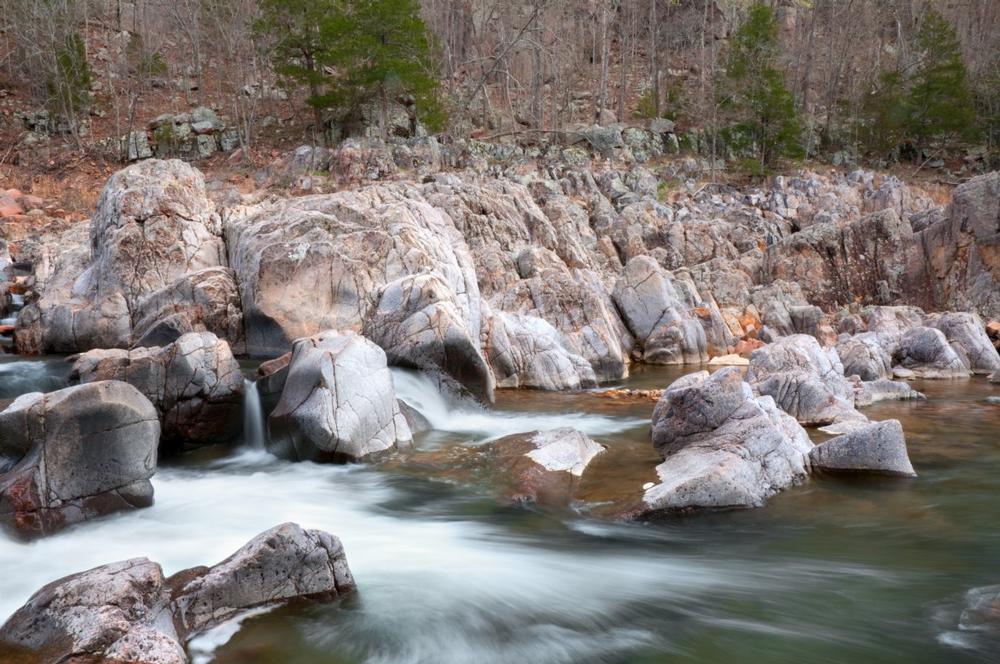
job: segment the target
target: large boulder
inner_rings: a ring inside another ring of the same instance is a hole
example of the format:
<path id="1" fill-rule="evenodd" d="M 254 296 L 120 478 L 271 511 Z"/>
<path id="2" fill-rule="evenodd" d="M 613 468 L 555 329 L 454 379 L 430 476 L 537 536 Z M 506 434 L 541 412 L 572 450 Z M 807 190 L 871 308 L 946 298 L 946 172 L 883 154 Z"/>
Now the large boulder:
<path id="1" fill-rule="evenodd" d="M 208 332 L 192 332 L 163 347 L 137 348 L 130 351 L 118 349 L 99 349 L 80 354 L 74 365 L 69 380 L 83 383 L 110 380 L 123 381 L 135 386 L 154 404 L 161 419 L 163 440 L 167 443 L 209 444 L 228 441 L 238 435 L 241 418 L 244 381 L 239 364 L 233 356 L 227 343 Z"/>
<path id="2" fill-rule="evenodd" d="M 484 319 L 484 345 L 488 360 L 495 374 L 498 387 L 507 388 L 521 387 L 550 390 L 590 388 L 598 384 L 592 365 L 584 358 L 571 352 L 566 348 L 558 331 L 543 319 L 533 316 L 500 312 L 491 312 Z"/>
<path id="3" fill-rule="evenodd" d="M 493 472 L 502 478 L 503 490 L 507 497 L 518 502 L 535 502 L 564 505 L 571 502 L 576 488 L 584 472 L 593 459 L 605 451 L 604 447 L 580 432 L 570 428 L 565 428 L 551 431 L 517 434 L 499 439 L 487 444 L 487 453 L 493 460 Z"/>
<path id="4" fill-rule="evenodd" d="M 877 333 L 871 332 L 865 332 L 838 342 L 836 347 L 838 355 L 843 365 L 843 372 L 845 376 L 856 375 L 865 381 L 873 381 L 890 377 L 892 372 L 890 354 L 886 352 L 879 340 Z"/>
<path id="5" fill-rule="evenodd" d="M 652 435 L 653 444 L 665 459 L 656 469 L 659 481 L 645 492 L 639 505 L 628 516 L 647 516 L 655 513 L 702 508 L 723 509 L 759 507 L 772 495 L 805 479 L 808 467 L 808 454 L 812 444 L 803 428 L 778 408 L 771 397 L 755 397 L 749 385 L 742 380 L 739 368 L 723 368 L 712 375 L 699 374 L 667 389 L 654 409 Z"/>
<path id="6" fill-rule="evenodd" d="M 427 203 L 414 188 L 403 184 L 371 187 L 325 196 L 303 197 L 231 212 L 226 224 L 231 263 L 241 288 L 248 353 L 255 356 L 285 353 L 292 340 L 333 329 L 374 334 L 398 360 L 425 368 L 438 360 L 447 363 L 438 370 L 460 369 L 471 387 L 488 398 L 492 396 L 492 381 L 480 348 L 480 299 L 475 267 L 458 231 L 447 217 Z"/>
<path id="7" fill-rule="evenodd" d="M 145 160 L 115 173 L 105 186 L 90 224 L 89 246 L 72 248 L 72 262 L 60 268 L 64 273 L 42 292 L 32 310 L 18 323 L 22 334 L 44 351 L 81 351 L 96 347 L 129 347 L 144 298 L 171 286 L 187 274 L 226 263 L 225 245 L 222 238 L 220 219 L 206 193 L 202 173 L 182 161 Z"/>
<path id="8" fill-rule="evenodd" d="M 887 420 L 867 424 L 843 435 L 837 436 L 815 447 L 810 451 L 809 456 L 813 469 L 836 473 L 870 473 L 910 477 L 917 476 L 908 457 L 906 444 L 901 424 L 898 420 Z"/>
<path id="9" fill-rule="evenodd" d="M 785 337 L 754 351 L 751 355 L 746 378 L 758 394 L 771 396 L 782 410 L 793 416 L 801 424 L 809 426 L 825 425 L 839 420 L 866 419 L 854 408 L 852 387 L 843 375 L 843 368 L 835 349 L 823 350 L 813 336 L 799 334 Z"/>
<path id="10" fill-rule="evenodd" d="M 161 566 L 142 557 L 109 564 L 56 580 L 39 590 L 0 627 L 0 644 L 19 649 L 43 661 L 82 661 L 132 662 L 138 664 L 181 664 L 189 662 L 184 646 L 192 636 L 216 626 L 248 610 L 301 599 L 330 600 L 354 591 L 354 584 L 340 540 L 326 533 L 286 522 L 259 535 L 226 560 L 214 566 L 190 568 L 165 579 Z"/>
<path id="11" fill-rule="evenodd" d="M 33 393 L 22 395 L 0 414 L 0 521 L 26 537 L 50 533 L 72 524 L 113 512 L 152 505 L 153 489 L 149 479 L 155 472 L 160 429 L 156 410 L 146 397 L 130 384 L 116 381 L 104 381 L 68 388 L 47 394 Z"/>
<path id="12" fill-rule="evenodd" d="M 941 331 L 935 328 L 922 326 L 912 328 L 903 334 L 893 354 L 893 363 L 922 378 L 946 378 L 967 377 L 970 373 L 968 366 L 955 351 Z"/>
<path id="13" fill-rule="evenodd" d="M 980 317 L 974 313 L 960 312 L 950 312 L 929 316 L 928 325 L 942 331 L 948 342 L 971 371 L 975 374 L 988 374 L 1000 369 L 1000 354 L 989 339 L 985 325 Z"/>
<path id="14" fill-rule="evenodd" d="M 708 360 L 707 343 L 704 329 L 699 321 L 689 315 L 668 277 L 650 256 L 638 256 L 628 262 L 614 289 L 613 298 L 626 324 L 641 348 L 643 361 L 654 364 L 673 364 L 702 363 Z"/>
<path id="15" fill-rule="evenodd" d="M 412 434 L 399 408 L 385 354 L 380 348 L 363 336 L 350 332 L 329 331 L 318 335 L 297 340 L 294 344 L 291 358 L 280 399 L 269 417 L 269 449 L 281 457 L 299 460 L 353 461 L 412 443 Z"/>

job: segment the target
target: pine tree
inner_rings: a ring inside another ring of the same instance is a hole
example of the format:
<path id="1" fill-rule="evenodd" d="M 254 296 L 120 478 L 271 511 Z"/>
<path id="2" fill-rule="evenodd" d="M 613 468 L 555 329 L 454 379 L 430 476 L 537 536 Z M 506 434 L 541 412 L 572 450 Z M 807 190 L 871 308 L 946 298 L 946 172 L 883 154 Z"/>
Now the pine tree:
<path id="1" fill-rule="evenodd" d="M 423 121 L 434 129 L 443 125 L 444 116 L 437 97 L 438 83 L 435 72 L 434 45 L 420 13 L 418 0 L 367 0 L 352 3 L 347 11 L 326 24 L 325 35 L 327 40 L 339 44 L 328 63 L 340 72 L 331 92 L 331 101 L 343 110 L 357 112 L 362 105 L 376 102 L 379 108 L 381 134 L 385 137 L 388 108 L 391 100 L 405 96 L 412 98 Z"/>
<path id="2" fill-rule="evenodd" d="M 728 80 L 723 87 L 728 91 L 724 105 L 734 110 L 743 127 L 753 136 L 757 149 L 759 165 L 761 172 L 781 156 L 795 156 L 801 153 L 799 141 L 800 127 L 797 118 L 792 95 L 785 86 L 782 73 L 775 67 L 779 55 L 778 24 L 773 12 L 768 6 L 758 3 L 751 7 L 747 18 L 733 37 L 726 75 Z"/>
<path id="3" fill-rule="evenodd" d="M 859 137 L 862 143 L 869 150 L 883 156 L 896 149 L 906 139 L 908 117 L 902 75 L 895 71 L 888 71 L 881 75 L 878 86 L 867 93 L 861 101 L 859 129 Z"/>
<path id="4" fill-rule="evenodd" d="M 969 130 L 974 118 L 974 111 L 968 86 L 966 70 L 961 51 L 961 45 L 954 29 L 936 9 L 930 8 L 916 37 L 916 45 L 921 58 L 910 80 L 910 89 L 906 99 L 908 131 L 921 149 L 929 139 L 936 137 L 952 138 Z"/>
<path id="5" fill-rule="evenodd" d="M 258 33 L 271 39 L 276 71 L 293 85 L 306 86 L 309 91 L 308 103 L 314 110 L 317 127 L 324 127 L 324 110 L 335 109 L 341 118 L 357 115 L 363 105 L 376 102 L 380 111 L 380 129 L 385 137 L 388 107 L 392 100 L 405 96 L 411 97 L 423 121 L 434 129 L 442 125 L 444 116 L 437 98 L 438 81 L 435 76 L 434 48 L 416 0 L 262 0 L 261 17 L 257 24 Z"/>
<path id="6" fill-rule="evenodd" d="M 323 110 L 329 104 L 328 87 L 331 81 L 323 69 L 323 63 L 329 60 L 336 43 L 330 42 L 324 32 L 323 26 L 335 17 L 343 14 L 343 4 L 337 0 L 260 0 L 260 16 L 253 27 L 257 35 L 271 41 L 271 52 L 275 71 L 289 87 L 304 86 L 310 91 L 306 102 L 313 110 L 316 133 L 324 134 L 324 124 Z"/>

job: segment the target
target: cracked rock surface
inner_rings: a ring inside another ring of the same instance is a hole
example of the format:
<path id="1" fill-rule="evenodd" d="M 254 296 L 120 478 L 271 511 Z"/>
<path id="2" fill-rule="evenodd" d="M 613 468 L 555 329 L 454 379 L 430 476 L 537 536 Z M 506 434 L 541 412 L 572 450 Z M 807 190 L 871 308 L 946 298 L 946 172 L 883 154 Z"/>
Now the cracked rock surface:
<path id="1" fill-rule="evenodd" d="M 117 511 L 149 506 L 153 499 L 153 489 L 149 479 L 155 473 L 160 429 L 156 410 L 147 398 L 133 386 L 120 381 L 101 381 L 44 394 L 32 393 L 22 395 L 0 414 L 0 521 L 21 535 L 31 537 L 50 533 L 75 523 Z"/>
<path id="2" fill-rule="evenodd" d="M 191 637 L 257 607 L 270 606 L 297 599 L 332 600 L 352 592 L 355 586 L 340 539 L 325 532 L 305 529 L 293 523 L 285 523 L 261 533 L 224 561 L 213 566 L 190 568 L 165 579 L 160 564 L 141 558 L 112 563 L 56 580 L 38 591 L 0 627 L 0 645 L 15 646 L 38 656 L 40 661 L 107 662 L 128 662 L 138 664 L 181 664 L 189 661 L 184 646 Z"/>

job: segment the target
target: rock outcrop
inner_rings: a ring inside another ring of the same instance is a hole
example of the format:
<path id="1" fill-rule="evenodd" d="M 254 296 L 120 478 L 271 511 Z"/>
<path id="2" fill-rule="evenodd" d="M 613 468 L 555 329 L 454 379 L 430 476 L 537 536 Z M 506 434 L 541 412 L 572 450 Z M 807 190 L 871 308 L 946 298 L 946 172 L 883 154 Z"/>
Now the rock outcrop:
<path id="1" fill-rule="evenodd" d="M 956 312 L 940 313 L 928 316 L 928 325 L 937 329 L 944 333 L 946 339 L 969 370 L 975 374 L 988 374 L 1000 369 L 1000 354 L 989 339 L 985 325 L 978 315 L 972 313 Z"/>
<path id="2" fill-rule="evenodd" d="M 584 472 L 593 459 L 605 451 L 605 447 L 597 443 L 584 434 L 571 428 L 565 428 L 551 431 L 518 434 L 501 438 L 488 444 L 486 452 L 491 459 L 494 472 L 501 477 L 502 490 L 507 498 L 515 502 L 537 502 L 547 504 L 565 505 L 572 502 L 575 490 Z"/>
<path id="3" fill-rule="evenodd" d="M 137 348 L 132 350 L 112 349 L 93 350 L 80 355 L 73 365 L 70 380 L 81 383 L 111 380 L 124 381 L 136 387 L 154 404 L 161 419 L 163 442 L 170 443 L 211 444 L 232 440 L 239 432 L 244 382 L 240 367 L 226 342 L 207 332 L 196 333 L 192 332 L 163 347 Z"/>
<path id="4" fill-rule="evenodd" d="M 385 354 L 379 347 L 361 335 L 351 332 L 330 331 L 295 341 L 280 399 L 269 417 L 269 449 L 279 456 L 296 460 L 356 461 L 412 442 L 412 433 L 399 408 Z"/>
<path id="5" fill-rule="evenodd" d="M 68 388 L 47 394 L 33 393 L 22 395 L 0 414 L 0 522 L 24 536 L 36 536 L 50 533 L 72 524 L 117 511 L 149 506 L 153 499 L 153 489 L 149 479 L 155 473 L 160 427 L 155 408 L 143 394 L 129 384 L 116 381 L 104 381 Z"/>
<path id="6" fill-rule="evenodd" d="M 640 504 L 628 516 L 649 516 L 655 513 L 703 508 L 722 509 L 759 507 L 774 494 L 805 479 L 808 468 L 808 455 L 812 445 L 804 429 L 791 417 L 780 410 L 770 396 L 755 397 L 749 385 L 743 381 L 738 368 L 723 368 L 710 376 L 705 372 L 683 378 L 668 388 L 653 411 L 652 442 L 665 460 L 656 469 L 659 482 L 645 492 Z"/>
<path id="7" fill-rule="evenodd" d="M 23 350 L 68 352 L 102 348 L 128 348 L 132 342 L 133 326 L 138 323 L 145 299 L 173 285 L 188 274 L 225 264 L 226 258 L 219 217 L 206 195 L 203 174 L 182 161 L 148 160 L 116 172 L 105 186 L 90 225 L 89 246 L 68 247 L 72 256 L 61 269 L 60 281 L 45 289 L 19 320 L 18 338 L 29 340 L 32 346 Z"/>
<path id="8" fill-rule="evenodd" d="M 901 424 L 897 419 L 868 423 L 846 434 L 832 438 L 813 448 L 808 455 L 813 469 L 835 473 L 869 473 L 909 477 L 917 477 L 908 456 L 906 444 Z"/>
<path id="9" fill-rule="evenodd" d="M 326 533 L 286 522 L 259 535 L 226 560 L 214 566 L 190 568 L 165 579 L 161 566 L 142 557 L 113 563 L 56 580 L 39 590 L 0 627 L 0 643 L 21 649 L 45 661 L 89 661 L 132 662 L 138 664 L 182 664 L 189 661 L 184 646 L 191 637 L 251 609 L 300 599 L 331 600 L 354 591 L 354 584 L 340 540 Z"/>

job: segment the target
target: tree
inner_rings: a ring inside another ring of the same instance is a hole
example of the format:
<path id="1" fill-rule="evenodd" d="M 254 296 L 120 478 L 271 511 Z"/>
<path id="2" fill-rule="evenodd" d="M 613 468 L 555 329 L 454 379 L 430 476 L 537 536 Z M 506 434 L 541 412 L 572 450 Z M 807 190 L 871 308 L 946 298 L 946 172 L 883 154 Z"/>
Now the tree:
<path id="1" fill-rule="evenodd" d="M 893 151 L 905 140 L 908 119 L 903 86 L 903 77 L 899 72 L 891 71 L 882 73 L 878 86 L 869 91 L 862 100 L 860 109 L 859 136 L 863 145 L 869 150 L 882 155 Z"/>
<path id="2" fill-rule="evenodd" d="M 969 130 L 975 116 L 972 100 L 966 80 L 966 70 L 961 51 L 961 45 L 954 29 L 936 9 L 930 8 L 916 37 L 916 46 L 919 56 L 916 68 L 910 79 L 910 89 L 906 99 L 908 131 L 920 148 L 924 147 L 929 139 L 936 137 L 954 137 Z"/>
<path id="3" fill-rule="evenodd" d="M 327 18 L 321 31 L 323 43 L 335 45 L 322 54 L 321 63 L 335 70 L 325 102 L 349 114 L 357 114 L 364 104 L 377 102 L 379 106 L 380 129 L 382 136 L 386 136 L 390 100 L 407 97 L 412 101 L 421 120 L 433 129 L 440 128 L 444 122 L 444 113 L 437 96 L 438 86 L 435 49 L 420 13 L 418 0 L 361 0 L 341 4 L 341 11 Z"/>
<path id="4" fill-rule="evenodd" d="M 759 167 L 762 172 L 779 157 L 800 154 L 799 136 L 800 132 L 792 95 L 785 87 L 782 73 L 775 67 L 779 55 L 778 24 L 772 11 L 768 6 L 759 3 L 752 6 L 747 17 L 733 37 L 726 74 L 726 97 L 722 103 L 734 112 L 740 126 L 750 134 L 756 147 Z"/>

